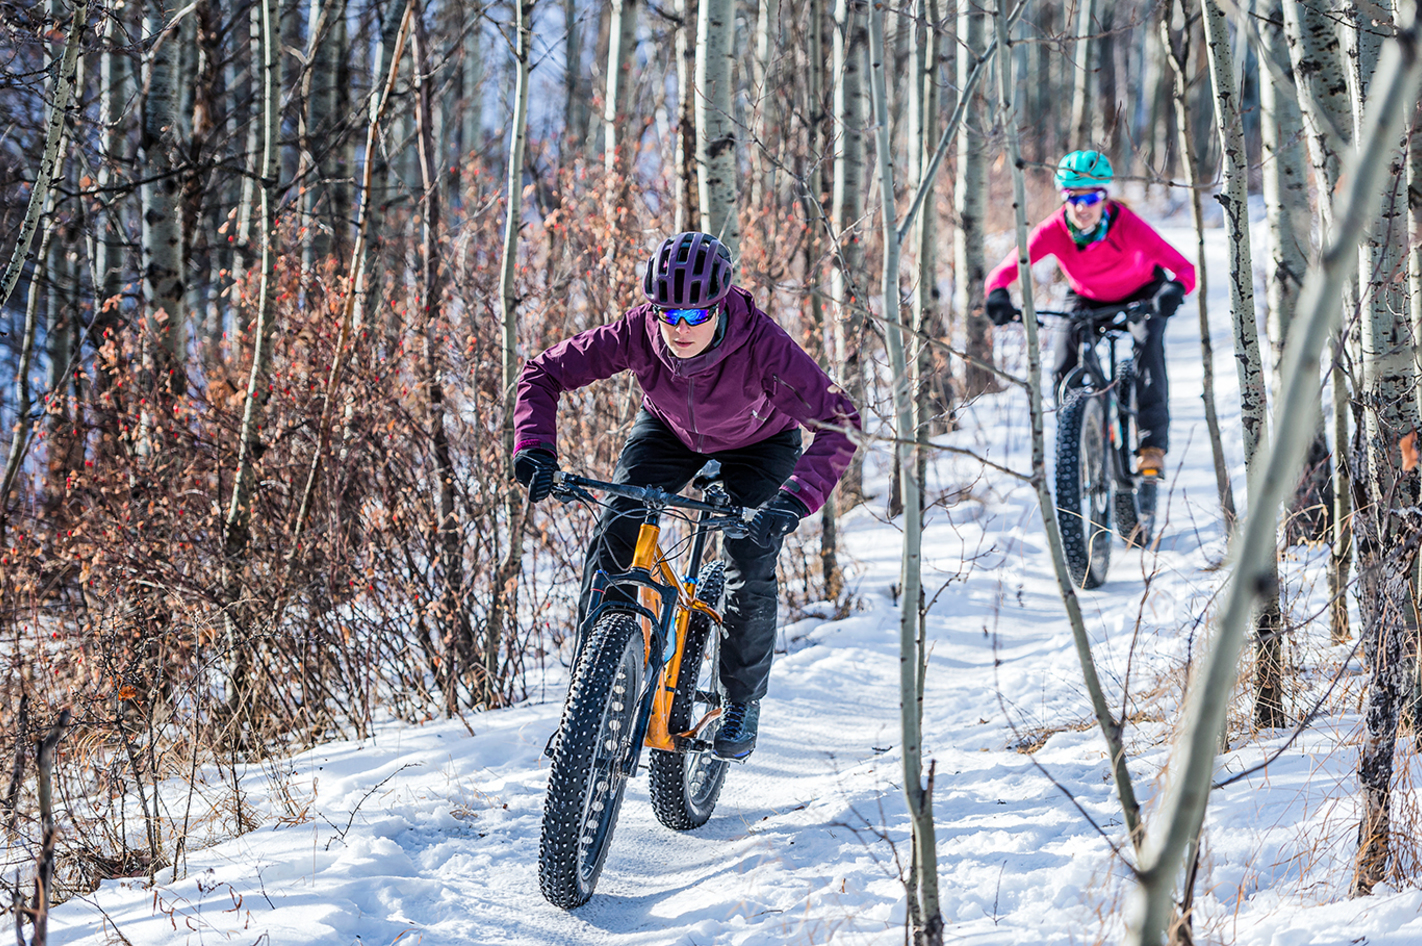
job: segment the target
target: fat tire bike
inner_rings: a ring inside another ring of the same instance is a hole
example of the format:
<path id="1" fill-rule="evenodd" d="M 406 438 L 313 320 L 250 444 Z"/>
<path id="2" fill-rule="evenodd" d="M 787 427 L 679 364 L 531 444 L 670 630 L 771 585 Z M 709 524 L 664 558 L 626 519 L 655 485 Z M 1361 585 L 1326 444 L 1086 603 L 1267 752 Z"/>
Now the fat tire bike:
<path id="1" fill-rule="evenodd" d="M 1042 311 L 1037 314 L 1065 318 L 1078 356 L 1076 365 L 1055 389 L 1058 415 L 1055 451 L 1055 488 L 1056 512 L 1068 571 L 1075 585 L 1089 590 L 1104 584 L 1109 564 L 1113 530 L 1130 547 L 1147 547 L 1153 538 L 1158 482 L 1135 473 L 1133 459 L 1139 443 L 1135 357 L 1117 358 L 1117 341 L 1134 323 L 1157 312 L 1151 299 L 1068 312 Z M 1103 342 L 1107 352 L 1104 368 L 1100 352 Z"/>
<path id="2" fill-rule="evenodd" d="M 737 539 L 748 534 L 744 509 L 733 504 L 717 479 L 719 464 L 708 464 L 692 483 L 704 496 L 698 501 L 651 487 L 635 487 L 599 481 L 559 472 L 552 494 L 562 501 L 596 502 L 588 490 L 637 500 L 644 511 L 631 569 L 621 574 L 596 573 L 561 721 L 545 752 L 551 759 L 539 848 L 539 886 L 548 902 L 568 910 L 579 906 L 592 896 L 608 851 L 627 783 L 637 774 L 643 745 L 650 748 L 650 799 L 659 822 L 677 831 L 699 827 L 712 816 L 729 764 L 714 755 L 713 743 L 725 700 L 719 678 L 724 562 L 704 560 L 708 539 L 718 531 Z M 660 546 L 660 517 L 670 510 L 695 514 L 681 578 Z"/>

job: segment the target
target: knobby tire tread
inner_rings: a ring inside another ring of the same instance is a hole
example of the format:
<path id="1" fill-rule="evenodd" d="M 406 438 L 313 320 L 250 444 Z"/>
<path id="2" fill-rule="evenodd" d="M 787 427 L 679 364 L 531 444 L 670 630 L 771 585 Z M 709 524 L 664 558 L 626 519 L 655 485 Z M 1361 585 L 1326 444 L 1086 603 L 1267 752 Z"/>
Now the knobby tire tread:
<path id="1" fill-rule="evenodd" d="M 629 728 L 635 718 L 644 672 L 643 636 L 635 618 L 625 613 L 609 612 L 598 618 L 576 669 L 553 750 L 539 847 L 539 879 L 542 893 L 550 903 L 568 910 L 581 905 L 591 897 L 605 860 L 628 778 L 615 769 L 609 794 L 605 801 L 606 827 L 599 844 L 587 852 L 582 871 L 579 862 L 579 840 L 585 828 L 584 810 L 595 787 L 596 745 L 605 738 L 603 728 L 611 714 Z M 637 667 L 632 687 L 624 687 L 623 703 L 618 703 L 612 688 L 629 650 L 628 667 Z"/>
<path id="2" fill-rule="evenodd" d="M 1082 494 L 1082 432 L 1089 412 L 1096 422 L 1105 422 L 1099 399 L 1077 391 L 1067 391 L 1064 404 L 1059 413 L 1056 441 L 1055 485 L 1057 514 L 1064 555 L 1070 576 L 1075 585 L 1084 589 L 1093 589 L 1104 583 L 1109 560 L 1110 532 L 1100 535 L 1100 526 L 1109 530 L 1109 523 L 1098 523 L 1096 530 L 1091 529 L 1087 521 L 1090 499 Z M 1092 551 L 1096 551 L 1102 560 L 1093 568 Z"/>

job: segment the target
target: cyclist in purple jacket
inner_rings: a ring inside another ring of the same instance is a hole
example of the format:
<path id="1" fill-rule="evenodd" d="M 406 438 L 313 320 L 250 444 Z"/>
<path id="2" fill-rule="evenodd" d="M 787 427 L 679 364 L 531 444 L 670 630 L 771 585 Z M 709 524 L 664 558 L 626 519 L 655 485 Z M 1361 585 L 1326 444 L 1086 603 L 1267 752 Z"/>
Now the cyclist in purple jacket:
<path id="1" fill-rule="evenodd" d="M 611 481 L 679 492 L 709 460 L 720 461 L 724 483 L 733 503 L 759 509 L 745 539 L 722 539 L 727 560 L 725 622 L 727 637 L 721 652 L 720 676 L 728 701 L 714 749 L 722 758 L 745 759 L 755 747 L 761 698 L 766 694 L 775 634 L 778 596 L 776 562 L 783 538 L 821 505 L 848 465 L 855 448 L 850 432 L 861 428 L 856 408 L 816 362 L 754 303 L 748 291 L 733 285 L 729 250 L 710 234 L 689 232 L 665 239 L 646 266 L 642 289 L 648 301 L 628 310 L 616 321 L 584 331 L 526 362 L 516 388 L 514 473 L 534 503 L 549 495 L 557 468 L 555 410 L 560 394 L 630 369 L 643 390 L 643 405 L 619 459 Z M 636 503 L 615 499 L 598 522 L 586 559 L 579 622 L 596 572 L 624 572 L 631 562 L 640 519 L 626 514 Z M 814 434 L 809 448 L 802 451 L 801 426 Z"/>

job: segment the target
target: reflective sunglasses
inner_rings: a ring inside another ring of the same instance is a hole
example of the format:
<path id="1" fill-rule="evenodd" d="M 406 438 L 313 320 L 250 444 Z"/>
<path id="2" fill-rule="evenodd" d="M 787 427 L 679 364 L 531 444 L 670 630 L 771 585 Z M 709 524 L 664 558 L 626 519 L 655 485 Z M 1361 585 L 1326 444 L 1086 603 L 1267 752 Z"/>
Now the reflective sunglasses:
<path id="1" fill-rule="evenodd" d="M 691 327 L 699 326 L 709 321 L 716 311 L 715 307 L 707 308 L 668 308 L 656 307 L 657 314 L 667 325 L 674 326 L 681 322 Z"/>
<path id="2" fill-rule="evenodd" d="M 1092 206 L 1106 199 L 1107 192 L 1103 190 L 1096 190 L 1087 193 L 1077 194 L 1063 193 L 1063 202 L 1068 203 L 1080 207 L 1087 207 Z"/>

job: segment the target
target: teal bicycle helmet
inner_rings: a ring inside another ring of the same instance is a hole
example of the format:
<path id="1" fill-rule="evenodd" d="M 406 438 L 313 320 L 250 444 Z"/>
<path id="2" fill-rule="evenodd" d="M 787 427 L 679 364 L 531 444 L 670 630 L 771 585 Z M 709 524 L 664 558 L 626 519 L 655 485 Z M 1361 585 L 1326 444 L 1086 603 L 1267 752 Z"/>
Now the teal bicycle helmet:
<path id="1" fill-rule="evenodd" d="M 1079 151 L 1068 153 L 1059 161 L 1055 175 L 1055 182 L 1059 190 L 1104 187 L 1111 183 L 1114 174 L 1109 160 L 1103 153 L 1093 150 Z"/>

